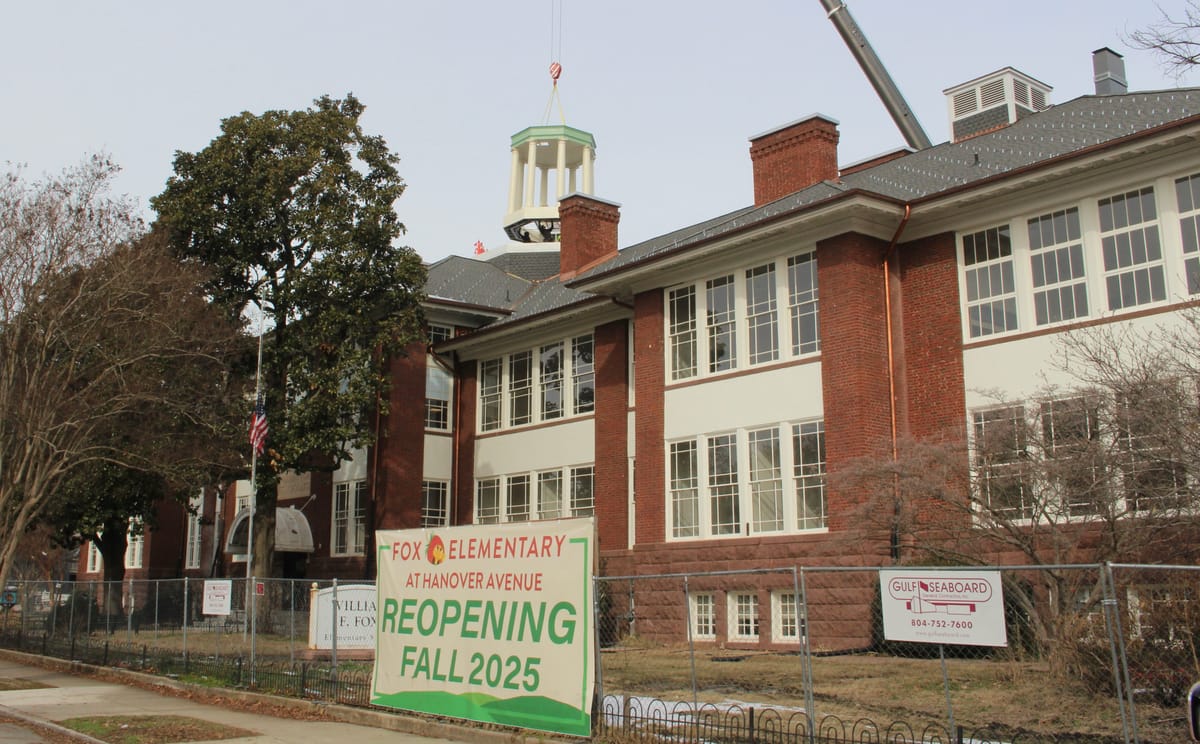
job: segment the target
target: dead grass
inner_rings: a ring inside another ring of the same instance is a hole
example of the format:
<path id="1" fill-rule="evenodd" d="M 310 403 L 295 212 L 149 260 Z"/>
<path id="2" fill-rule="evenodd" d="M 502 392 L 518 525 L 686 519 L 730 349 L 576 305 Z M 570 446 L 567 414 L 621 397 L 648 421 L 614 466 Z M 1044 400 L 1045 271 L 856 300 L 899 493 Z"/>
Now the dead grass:
<path id="1" fill-rule="evenodd" d="M 166 744 L 174 742 L 208 741 L 253 736 L 255 732 L 208 721 L 182 716 L 99 716 L 67 719 L 61 722 L 62 726 L 113 744 Z"/>
<path id="2" fill-rule="evenodd" d="M 21 678 L 16 678 L 8 679 L 0 678 L 0 691 L 28 690 L 33 689 L 44 689 L 50 687 L 48 685 L 34 681 Z"/>

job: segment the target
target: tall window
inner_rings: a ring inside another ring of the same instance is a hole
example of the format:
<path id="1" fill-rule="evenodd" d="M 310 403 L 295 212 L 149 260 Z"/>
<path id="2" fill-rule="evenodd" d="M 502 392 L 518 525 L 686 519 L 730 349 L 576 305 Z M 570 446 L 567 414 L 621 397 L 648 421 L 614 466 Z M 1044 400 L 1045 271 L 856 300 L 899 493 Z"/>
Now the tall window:
<path id="1" fill-rule="evenodd" d="M 556 519 L 562 515 L 562 476 L 560 470 L 538 473 L 538 519 Z"/>
<path id="2" fill-rule="evenodd" d="M 572 339 L 572 385 L 574 404 L 574 413 L 593 412 L 595 403 L 594 357 L 594 347 L 593 338 L 590 334 Z"/>
<path id="3" fill-rule="evenodd" d="M 529 423 L 532 419 L 532 352 L 527 351 L 513 354 L 509 358 L 509 401 L 510 421 L 513 426 Z"/>
<path id="4" fill-rule="evenodd" d="M 1016 292 L 1009 225 L 1002 225 L 962 236 L 968 312 L 969 334 L 973 338 L 1017 329 Z"/>
<path id="5" fill-rule="evenodd" d="M 365 550 L 366 522 L 366 480 L 359 480 L 336 483 L 334 488 L 333 537 L 333 555 L 362 555 Z"/>
<path id="6" fill-rule="evenodd" d="M 697 372 L 696 363 L 696 294 L 693 285 L 669 291 L 668 297 L 669 317 L 668 331 L 671 353 L 671 370 L 672 380 L 685 379 L 695 376 Z"/>
<path id="7" fill-rule="evenodd" d="M 425 428 L 440 430 L 448 430 L 450 425 L 449 416 L 452 383 L 451 374 L 437 364 L 427 365 L 425 404 Z"/>
<path id="8" fill-rule="evenodd" d="M 1102 251 L 1109 310 L 1115 310 L 1137 306 L 1166 299 L 1165 276 L 1157 222 L 1156 207 L 1153 187 L 1139 189 L 1099 200 Z"/>
<path id="9" fill-rule="evenodd" d="M 143 567 L 144 548 L 145 536 L 144 528 L 138 520 L 131 519 L 127 539 L 127 546 L 124 558 L 124 564 L 126 569 L 139 569 Z"/>
<path id="10" fill-rule="evenodd" d="M 749 641 L 758 639 L 759 631 L 758 600 L 757 594 L 750 592 L 736 592 L 729 595 L 730 608 L 729 615 L 731 619 L 729 636 L 731 640 Z"/>
<path id="11" fill-rule="evenodd" d="M 819 332 L 817 266 L 815 251 L 789 258 L 787 263 L 789 302 L 792 354 L 797 356 L 816 352 L 820 349 Z"/>
<path id="12" fill-rule="evenodd" d="M 746 321 L 750 360 L 751 364 L 773 361 L 779 358 L 778 327 L 776 312 L 776 282 L 775 265 L 771 263 L 746 271 Z"/>
<path id="13" fill-rule="evenodd" d="M 1038 326 L 1088 316 L 1088 308 L 1084 255 L 1078 208 L 1067 209 L 1028 220 L 1029 241 L 1034 291 L 1033 295 L 1035 319 Z"/>
<path id="14" fill-rule="evenodd" d="M 203 503 L 203 490 L 189 497 L 188 505 L 187 528 L 185 555 L 185 569 L 200 569 L 201 561 L 202 535 L 201 514 Z"/>
<path id="15" fill-rule="evenodd" d="M 732 369 L 736 366 L 736 310 L 734 277 L 730 275 L 708 281 L 706 285 L 707 335 L 709 352 L 709 364 L 708 368 L 710 372 Z"/>
<path id="16" fill-rule="evenodd" d="M 739 532 L 740 522 L 738 483 L 738 465 L 736 435 L 732 433 L 710 437 L 708 441 L 708 483 L 710 514 L 711 523 L 714 534 L 730 534 Z"/>
<path id="17" fill-rule="evenodd" d="M 974 412 L 972 418 L 978 477 L 981 500 L 995 513 L 1006 518 L 1028 519 L 1033 517 L 1033 505 L 1021 472 L 1022 464 L 1026 451 L 1026 432 L 1023 406 L 1011 406 Z"/>
<path id="18" fill-rule="evenodd" d="M 1074 397 L 1043 402 L 1041 408 L 1041 422 L 1044 448 L 1049 459 L 1048 474 L 1059 491 L 1062 504 L 1070 517 L 1094 514 L 1099 510 L 1104 481 L 1099 463 L 1091 446 L 1098 438 L 1100 433 L 1097 410 L 1082 397 Z"/>
<path id="19" fill-rule="evenodd" d="M 482 361 L 480 367 L 480 425 L 482 431 L 489 431 L 499 429 L 502 422 L 502 360 L 498 359 Z"/>
<path id="20" fill-rule="evenodd" d="M 700 535 L 698 474 L 696 441 L 683 441 L 670 444 L 670 486 L 673 518 L 672 533 L 673 537 L 693 537 Z"/>
<path id="21" fill-rule="evenodd" d="M 102 555 L 97 544 L 90 540 L 88 544 L 86 573 L 99 573 L 102 568 Z"/>
<path id="22" fill-rule="evenodd" d="M 498 358 L 481 361 L 479 365 L 479 425 L 481 431 L 493 431 L 508 426 L 520 426 L 593 412 L 595 404 L 594 341 L 590 333 L 510 354 Z"/>
<path id="23" fill-rule="evenodd" d="M 794 486 L 795 490 L 797 529 L 804 530 L 825 527 L 826 514 L 825 478 L 826 470 L 824 421 L 814 421 L 793 425 L 792 429 Z"/>
<path id="24" fill-rule="evenodd" d="M 775 532 L 783 529 L 783 490 L 779 433 L 776 427 L 748 432 L 750 455 L 750 482 L 752 506 L 752 527 L 754 532 Z"/>
<path id="25" fill-rule="evenodd" d="M 715 607 L 713 595 L 708 593 L 691 594 L 692 636 L 697 639 L 714 639 L 716 634 Z"/>
<path id="26" fill-rule="evenodd" d="M 445 481 L 426 480 L 422 482 L 421 509 L 420 526 L 425 528 L 432 527 L 443 527 L 449 524 L 448 496 L 449 484 Z"/>
<path id="27" fill-rule="evenodd" d="M 542 421 L 560 418 L 563 414 L 563 364 L 564 358 L 563 341 L 541 347 L 539 359 L 540 407 Z"/>
<path id="28" fill-rule="evenodd" d="M 498 478 L 493 478 L 478 481 L 476 496 L 476 523 L 481 524 L 500 523 L 501 512 L 500 491 L 500 482 Z"/>
<path id="29" fill-rule="evenodd" d="M 571 483 L 571 489 L 570 500 L 572 516 L 590 516 L 594 514 L 594 467 L 590 466 L 572 467 L 570 471 Z"/>
<path id="30" fill-rule="evenodd" d="M 1124 484 L 1124 496 L 1127 510 L 1143 512 L 1169 511 L 1190 502 L 1186 489 L 1188 484 L 1187 469 L 1181 458 L 1177 432 L 1183 431 L 1176 402 L 1182 398 L 1178 390 L 1167 391 L 1147 386 L 1142 388 L 1126 390 L 1124 399 L 1120 401 L 1117 416 L 1118 445 L 1122 452 L 1121 476 Z"/>
<path id="31" fill-rule="evenodd" d="M 1200 294 L 1200 174 L 1196 174 L 1179 179 L 1175 182 L 1181 230 L 1187 288 L 1188 294 Z"/>

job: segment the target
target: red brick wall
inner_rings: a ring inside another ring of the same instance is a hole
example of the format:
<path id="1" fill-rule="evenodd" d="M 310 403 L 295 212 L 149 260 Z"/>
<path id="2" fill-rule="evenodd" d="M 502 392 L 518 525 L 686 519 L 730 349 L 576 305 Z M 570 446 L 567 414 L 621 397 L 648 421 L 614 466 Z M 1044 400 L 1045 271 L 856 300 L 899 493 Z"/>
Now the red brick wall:
<path id="1" fill-rule="evenodd" d="M 769 132 L 751 141 L 750 153 L 753 164 L 754 190 L 754 204 L 759 206 L 823 181 L 836 179 L 838 175 L 837 158 L 837 147 L 839 136 L 836 123 L 819 116 L 814 116 L 781 129 Z"/>
<path id="2" fill-rule="evenodd" d="M 566 279 L 584 268 L 601 260 L 616 256 L 618 249 L 619 206 L 611 203 L 578 194 L 567 197 L 560 202 L 559 213 L 561 225 L 560 274 Z"/>
<path id="3" fill-rule="evenodd" d="M 955 238 L 951 232 L 900 245 L 896 253 L 901 272 L 904 305 L 902 335 L 904 344 L 909 416 L 908 429 L 915 438 L 951 436 L 960 438 L 965 435 L 965 400 L 960 301 L 957 270 Z"/>
<path id="4" fill-rule="evenodd" d="M 664 467 L 664 413 L 665 395 L 663 293 L 660 288 L 636 295 L 634 304 L 635 434 L 637 459 L 635 464 L 636 544 L 663 543 L 665 532 Z"/>
<path id="5" fill-rule="evenodd" d="M 628 366 L 627 321 L 619 320 L 597 327 L 594 336 L 596 386 L 595 429 L 595 513 L 598 527 L 599 549 L 625 547 L 628 540 L 628 486 L 627 467 L 628 445 L 628 413 L 627 374 Z"/>
<path id="6" fill-rule="evenodd" d="M 454 428 L 455 445 L 457 460 L 454 465 L 451 500 L 451 525 L 473 524 L 474 452 L 476 434 L 477 378 L 478 364 L 473 360 L 458 362 L 456 374 L 458 381 L 455 402 L 456 418 Z"/>
<path id="7" fill-rule="evenodd" d="M 832 480 L 855 458 L 877 453 L 882 445 L 890 440 L 890 397 L 886 340 L 883 259 L 886 243 L 860 234 L 848 233 L 817 243 L 822 368 L 827 457 L 827 468 Z M 851 529 L 862 495 L 842 489 L 830 489 L 828 496 L 828 522 L 831 532 Z"/>
<path id="8" fill-rule="evenodd" d="M 400 529 L 418 527 L 420 518 L 420 495 L 423 470 L 424 434 L 424 411 L 426 376 L 426 351 L 422 342 L 408 345 L 406 355 L 398 355 L 388 362 L 391 385 L 388 395 L 389 415 L 380 418 L 379 445 L 369 454 L 368 473 L 372 472 L 371 464 L 375 464 L 375 482 L 369 484 L 374 498 L 374 529 Z"/>

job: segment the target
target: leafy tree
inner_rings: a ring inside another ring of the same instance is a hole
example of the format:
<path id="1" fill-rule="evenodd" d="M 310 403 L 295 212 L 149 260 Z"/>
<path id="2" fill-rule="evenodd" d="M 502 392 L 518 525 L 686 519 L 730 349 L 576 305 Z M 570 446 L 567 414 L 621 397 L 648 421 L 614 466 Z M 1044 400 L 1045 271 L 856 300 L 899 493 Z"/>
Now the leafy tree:
<path id="1" fill-rule="evenodd" d="M 203 274 L 172 257 L 160 236 L 145 236 L 131 204 L 108 196 L 108 186 L 117 169 L 111 162 L 97 156 L 60 176 L 29 185 L 14 171 L 0 181 L 0 584 L 11 569 L 21 536 L 42 519 L 57 492 L 71 476 L 97 463 L 110 463 L 183 482 L 209 467 L 237 465 L 218 444 L 231 436 L 230 404 L 243 395 L 229 372 L 229 359 L 245 352 L 246 338 L 226 313 L 216 311 L 201 291 Z"/>
<path id="2" fill-rule="evenodd" d="M 887 453 L 859 460 L 837 476 L 834 487 L 858 489 L 867 496 L 859 518 L 876 543 L 891 542 L 898 562 L 916 565 L 1028 565 L 1039 569 L 1022 575 L 1006 573 L 1006 598 L 1029 623 L 1037 647 L 1045 649 L 1076 636 L 1083 614 L 1097 608 L 1102 592 L 1094 574 L 1070 569 L 1069 564 L 1108 562 L 1194 562 L 1200 555 L 1195 539 L 1200 503 L 1200 412 L 1196 390 L 1200 372 L 1200 314 L 1192 308 L 1149 332 L 1128 324 L 1108 324 L 1062 334 L 1056 365 L 1066 384 L 1045 386 L 1028 400 L 1015 401 L 996 393 L 996 406 L 973 412 L 969 431 L 949 432 L 942 440 L 900 441 L 894 458 Z"/>
<path id="3" fill-rule="evenodd" d="M 392 244 L 404 232 L 392 206 L 405 187 L 395 167 L 398 160 L 379 136 L 364 134 L 359 121 L 365 107 L 350 94 L 341 101 L 322 96 L 307 110 L 240 114 L 221 121 L 221 134 L 199 153 L 178 152 L 167 188 L 151 202 L 177 253 L 214 270 L 208 291 L 234 314 L 257 311 L 270 322 L 261 364 L 269 432 L 257 479 L 254 549 L 256 575 L 271 576 L 277 484 L 284 471 L 332 467 L 371 440 L 368 411 L 384 406 L 385 359 L 424 332 L 419 303 L 426 273 L 416 252 Z"/>

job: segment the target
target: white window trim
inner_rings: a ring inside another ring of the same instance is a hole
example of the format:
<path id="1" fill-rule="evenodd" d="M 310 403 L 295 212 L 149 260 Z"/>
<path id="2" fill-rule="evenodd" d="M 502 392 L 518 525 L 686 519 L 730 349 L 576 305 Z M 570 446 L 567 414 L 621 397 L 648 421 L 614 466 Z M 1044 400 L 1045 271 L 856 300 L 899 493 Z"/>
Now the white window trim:
<path id="1" fill-rule="evenodd" d="M 102 571 L 103 567 L 103 558 L 98 546 L 94 541 L 88 541 L 88 548 L 86 573 L 98 573 Z"/>
<path id="2" fill-rule="evenodd" d="M 423 528 L 449 526 L 450 501 L 452 493 L 449 480 L 437 479 L 423 479 L 422 484 L 422 494 L 420 522 Z M 436 516 L 435 512 L 429 509 L 429 494 L 433 492 L 428 486 L 437 486 L 442 498 L 440 519 L 429 519 L 433 516 Z"/>
<path id="3" fill-rule="evenodd" d="M 799 645 L 806 640 L 806 626 L 803 609 L 796 597 L 796 592 L 792 589 L 785 590 L 774 590 L 771 594 L 771 626 L 772 642 L 779 644 L 795 644 Z M 795 611 L 794 622 L 795 635 L 783 635 L 783 602 L 785 597 L 791 597 L 793 607 Z"/>
<path id="4" fill-rule="evenodd" d="M 959 306 L 962 338 L 966 344 L 987 343 L 999 338 L 1065 327 L 1102 318 L 1114 318 L 1193 299 L 1188 290 L 1180 224 L 1180 214 L 1175 181 L 1195 175 L 1200 171 L 1194 164 L 1188 168 L 1154 175 L 1080 194 L 1071 200 L 1045 204 L 1004 215 L 955 231 L 955 245 L 959 290 Z M 1110 311 L 1103 259 L 1099 204 L 1101 200 L 1146 188 L 1153 187 L 1156 211 L 1156 224 L 1160 243 L 1166 290 L 1164 299 Z M 1028 227 L 1028 220 L 1072 208 L 1078 209 L 1083 247 L 1085 283 L 1088 300 L 1088 315 L 1039 325 L 1035 322 L 1034 293 Z M 1017 304 L 1017 328 L 971 338 L 966 290 L 966 269 L 962 240 L 962 236 L 1002 225 L 1009 225 L 1012 244 Z"/>
<path id="5" fill-rule="evenodd" d="M 145 537 L 146 535 L 144 527 L 139 534 L 135 535 L 132 533 L 137 527 L 136 520 L 131 519 L 130 522 L 127 535 L 127 545 L 124 558 L 124 565 L 126 569 L 143 569 L 144 559 Z"/>
<path id="6" fill-rule="evenodd" d="M 735 373 L 740 370 L 765 367 L 794 360 L 815 358 L 820 355 L 819 340 L 819 307 L 820 287 L 817 285 L 818 309 L 818 347 L 816 351 L 792 354 L 793 345 L 789 283 L 789 260 L 798 256 L 815 254 L 815 247 L 750 263 L 732 270 L 713 274 L 695 281 L 663 288 L 663 361 L 667 386 Z M 774 319 L 776 352 L 772 358 L 751 363 L 747 293 L 747 273 L 769 264 L 774 267 L 774 305 L 772 313 Z M 708 282 L 731 277 L 734 296 L 734 311 L 733 324 L 735 343 L 735 356 L 729 368 L 713 371 L 709 370 L 710 352 L 708 316 Z M 695 308 L 691 331 L 694 349 L 694 369 L 692 374 L 675 377 L 671 325 L 671 292 L 689 287 L 693 289 Z"/>
<path id="7" fill-rule="evenodd" d="M 735 539 L 749 537 L 806 534 L 819 534 L 828 531 L 828 508 L 826 503 L 825 525 L 802 529 L 797 527 L 799 515 L 793 444 L 793 427 L 824 420 L 816 418 L 790 421 L 777 422 L 667 441 L 664 445 L 664 490 L 666 506 L 666 517 L 664 521 L 665 538 L 668 542 Z M 780 469 L 783 493 L 783 526 L 782 530 L 760 531 L 755 529 L 753 523 L 753 495 L 751 480 L 749 432 L 775 428 L 779 439 Z M 714 534 L 712 525 L 710 484 L 709 480 L 708 443 L 711 438 L 735 435 L 737 455 L 738 526 L 735 532 Z M 672 468 L 671 445 L 694 441 L 696 456 L 696 489 L 698 496 L 698 513 L 699 527 L 697 535 L 678 536 L 674 535 L 675 505 L 672 496 Z"/>
<path id="8" fill-rule="evenodd" d="M 717 617 L 717 603 L 714 594 L 710 592 L 694 592 L 689 594 L 688 600 L 690 605 L 691 634 L 694 639 L 703 641 L 716 639 Z M 711 632 L 701 632 L 699 607 L 701 598 L 706 598 L 710 617 L 708 618 Z"/>
<path id="9" fill-rule="evenodd" d="M 201 490 L 189 497 L 188 506 L 187 531 L 185 547 L 185 569 L 199 569 L 202 561 L 202 527 L 201 523 L 204 492 Z"/>
<path id="10" fill-rule="evenodd" d="M 593 463 L 583 463 L 555 468 L 477 477 L 473 488 L 472 511 L 475 523 L 502 523 L 533 521 L 543 521 L 540 488 L 541 477 L 553 473 L 559 474 L 559 516 L 544 519 L 567 518 L 594 514 L 595 484 L 595 471 Z M 573 497 L 574 476 L 584 469 L 592 469 L 592 508 L 576 510 Z M 514 520 L 509 508 L 509 489 L 512 481 L 526 477 L 528 489 L 528 511 L 523 518 Z M 498 513 L 493 520 L 491 515 L 481 515 L 479 502 L 480 484 L 493 481 L 498 484 Z M 485 517 L 490 521 L 482 522 Z"/>
<path id="11" fill-rule="evenodd" d="M 751 590 L 747 591 L 736 591 L 727 593 L 727 639 L 732 642 L 759 642 L 761 635 L 761 609 L 759 605 L 757 592 Z M 753 609 L 755 630 L 754 634 L 744 634 L 740 632 L 740 600 L 747 597 Z"/>
<path id="12" fill-rule="evenodd" d="M 368 497 L 365 478 L 335 482 L 333 486 L 333 497 L 331 506 L 330 539 L 330 557 L 361 556 L 365 554 L 366 544 L 365 526 L 367 521 Z M 338 497 L 339 487 L 345 487 L 347 499 L 345 512 L 346 536 L 346 544 L 342 550 L 338 549 L 339 516 Z M 363 537 L 361 546 L 355 544 L 358 532 L 357 528 L 360 519 L 363 527 Z M 360 510 L 362 511 L 361 518 L 354 513 Z"/>
<path id="13" fill-rule="evenodd" d="M 477 360 L 478 387 L 476 413 L 476 431 L 482 435 L 507 430 L 517 430 L 544 423 L 558 423 L 594 415 L 596 382 L 595 358 L 596 346 L 594 335 L 590 330 L 561 338 L 550 340 L 528 349 L 521 349 L 500 356 Z M 561 390 L 562 408 L 556 416 L 544 417 L 542 410 L 541 351 L 562 343 L 563 364 L 555 376 Z M 530 354 L 531 383 L 528 389 L 530 404 L 530 420 L 515 425 L 511 423 L 512 415 L 511 361 L 514 355 Z M 500 367 L 499 404 L 499 424 L 485 430 L 483 416 L 483 365 L 499 361 Z M 588 371 L 582 374 L 577 372 L 574 357 L 575 343 L 585 338 L 590 340 L 593 360 Z M 590 404 L 578 405 L 577 392 L 586 379 L 591 380 L 592 399 Z"/>

